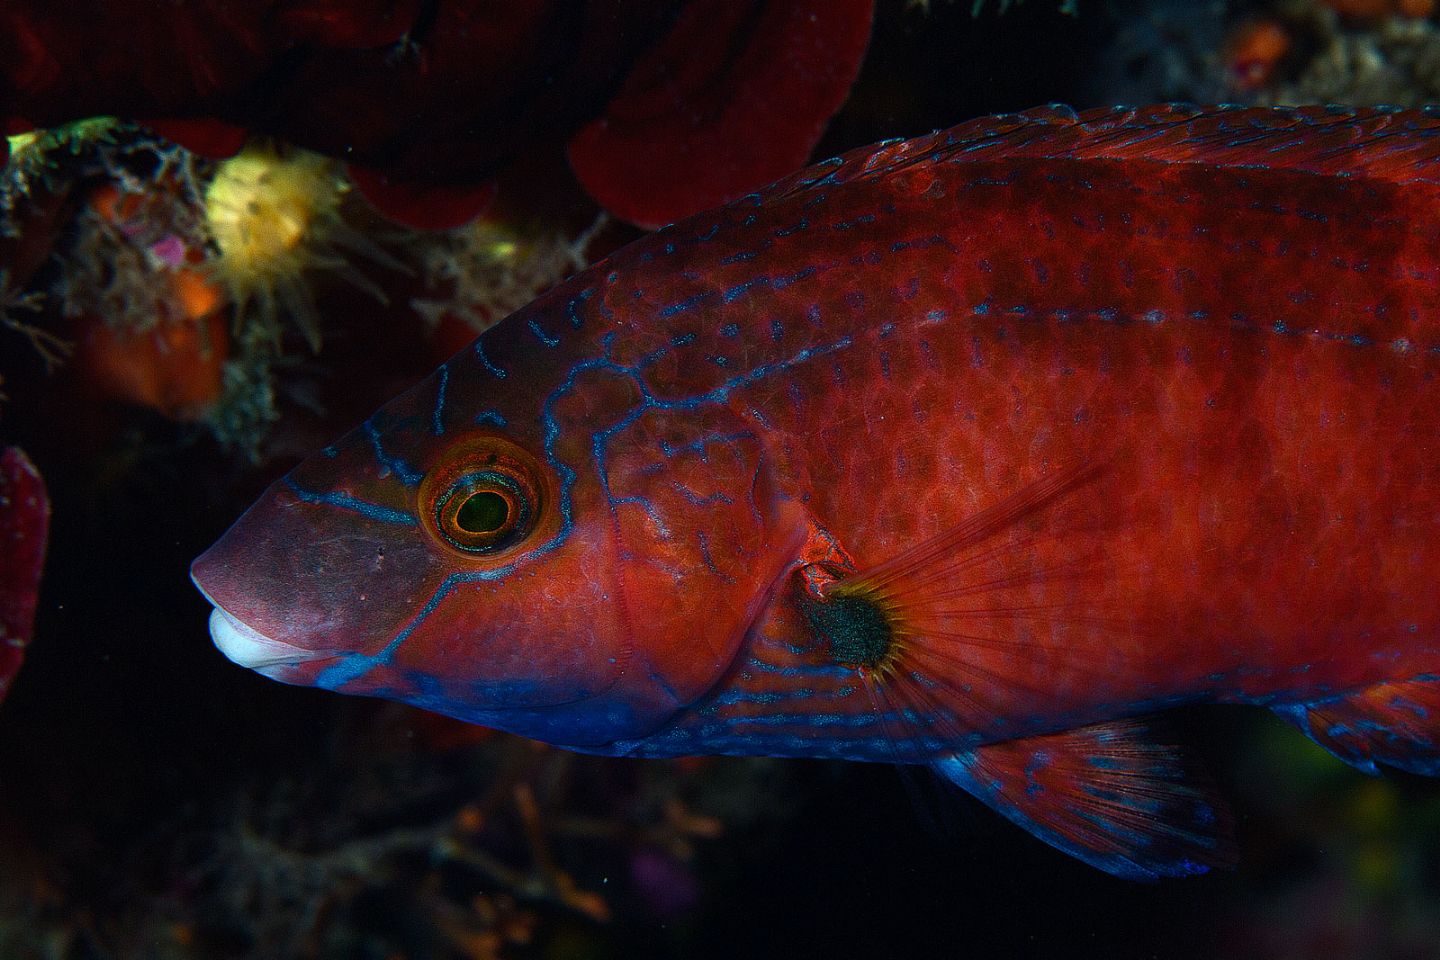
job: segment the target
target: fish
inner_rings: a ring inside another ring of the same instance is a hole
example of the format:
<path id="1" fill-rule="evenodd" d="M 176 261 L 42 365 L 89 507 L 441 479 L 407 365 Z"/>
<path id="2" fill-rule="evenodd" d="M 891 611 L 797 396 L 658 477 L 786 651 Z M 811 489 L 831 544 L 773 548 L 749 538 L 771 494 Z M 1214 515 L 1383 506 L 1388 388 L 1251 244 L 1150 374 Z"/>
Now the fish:
<path id="1" fill-rule="evenodd" d="M 1112 875 L 1139 880 L 1191 875 L 1237 862 L 1231 815 L 1200 761 L 1163 714 L 1186 704 L 1265 707 L 1359 770 L 1440 774 L 1440 302 L 1440 112 L 1337 108 L 1253 109 L 1164 105 L 1083 112 L 1055 105 L 853 151 L 640 239 L 539 297 L 271 487 L 191 569 L 211 605 L 210 634 L 226 657 L 278 681 L 394 700 L 583 752 L 639 758 L 704 754 L 834 758 L 927 767 L 1043 841 Z"/>

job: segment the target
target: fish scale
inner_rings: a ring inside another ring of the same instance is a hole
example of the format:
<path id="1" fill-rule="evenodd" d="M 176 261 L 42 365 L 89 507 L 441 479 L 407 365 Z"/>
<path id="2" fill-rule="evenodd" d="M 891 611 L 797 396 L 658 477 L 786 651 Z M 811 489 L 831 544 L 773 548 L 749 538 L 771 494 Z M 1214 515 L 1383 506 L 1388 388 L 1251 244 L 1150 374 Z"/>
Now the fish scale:
<path id="1" fill-rule="evenodd" d="M 1183 747 L 1145 714 L 1196 701 L 1269 706 L 1349 763 L 1433 772 L 1439 765 L 1440 590 L 1437 410 L 1440 120 L 1426 112 L 1161 108 L 1080 113 L 1052 107 L 853 152 L 639 241 L 538 299 L 274 488 L 193 569 L 215 609 L 211 629 L 225 653 L 280 680 L 396 699 L 589 752 L 651 756 L 733 753 L 924 763 L 1050 844 L 1114 874 L 1141 879 L 1198 872 L 1233 860 L 1225 809 Z M 467 530 L 440 506 L 480 492 L 496 528 Z M 526 497 L 512 529 L 504 498 Z"/>

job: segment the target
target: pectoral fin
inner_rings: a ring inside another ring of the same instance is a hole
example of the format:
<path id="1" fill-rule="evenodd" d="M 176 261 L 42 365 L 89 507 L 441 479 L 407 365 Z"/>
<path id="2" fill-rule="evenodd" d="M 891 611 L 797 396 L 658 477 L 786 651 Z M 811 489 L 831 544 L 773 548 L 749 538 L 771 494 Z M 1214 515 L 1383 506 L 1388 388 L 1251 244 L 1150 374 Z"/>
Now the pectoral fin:
<path id="1" fill-rule="evenodd" d="M 1114 603 L 1119 567 L 1108 549 L 1106 482 L 1109 457 L 1057 467 L 964 518 L 952 527 L 887 558 L 858 567 L 834 537 L 818 527 L 802 553 L 800 606 L 810 632 L 835 663 L 854 669 L 867 695 L 857 701 L 877 716 L 898 762 L 912 762 L 917 745 L 927 758 L 982 742 L 977 730 L 1008 737 L 1025 731 L 1004 729 L 1004 719 L 1030 715 L 1063 716 L 1089 701 L 1122 702 L 1145 685 L 1141 658 L 1124 656 L 1124 651 L 1145 649 L 1155 625 L 1132 609 Z"/>
<path id="2" fill-rule="evenodd" d="M 1120 721 L 1048 735 L 992 744 L 933 763 L 935 770 L 1041 840 L 1101 870 L 1125 879 L 1146 880 L 1203 873 L 1213 868 L 1234 866 L 1235 856 L 1228 812 L 1194 759 L 1182 748 L 1162 741 L 1148 722 Z"/>

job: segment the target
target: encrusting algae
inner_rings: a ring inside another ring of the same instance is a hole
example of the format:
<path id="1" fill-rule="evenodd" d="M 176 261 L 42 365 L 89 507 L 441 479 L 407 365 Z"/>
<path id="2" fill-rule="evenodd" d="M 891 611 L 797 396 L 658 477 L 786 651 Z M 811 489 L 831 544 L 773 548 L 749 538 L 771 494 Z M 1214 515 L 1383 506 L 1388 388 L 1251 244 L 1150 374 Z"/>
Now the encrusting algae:
<path id="1" fill-rule="evenodd" d="M 256 459 L 271 424 L 278 419 L 276 372 L 295 351 L 296 334 L 313 353 L 322 347 L 322 326 L 314 288 L 330 277 L 364 292 L 382 307 L 388 302 L 382 286 L 356 264 L 362 260 L 399 275 L 410 271 L 347 219 L 352 191 L 338 161 L 305 151 L 257 140 L 226 161 L 208 161 L 137 126 L 105 119 L 9 138 L 10 154 L 0 186 L 0 235 L 18 238 L 30 221 L 84 197 L 54 239 L 53 259 L 40 250 L 25 277 L 5 272 L 0 326 L 28 338 L 50 368 L 59 365 L 78 344 L 81 374 L 113 399 L 154 410 L 171 419 L 203 424 L 224 445 Z M 384 227 L 384 235 L 400 235 L 400 227 Z"/>
<path id="2" fill-rule="evenodd" d="M 418 257 L 425 296 L 413 298 L 411 305 L 429 327 L 443 337 L 454 327 L 452 347 L 459 347 L 590 262 L 590 245 L 610 222 L 603 213 L 587 228 L 575 235 L 556 225 L 534 221 L 517 223 L 481 218 L 465 226 L 427 238 Z"/>

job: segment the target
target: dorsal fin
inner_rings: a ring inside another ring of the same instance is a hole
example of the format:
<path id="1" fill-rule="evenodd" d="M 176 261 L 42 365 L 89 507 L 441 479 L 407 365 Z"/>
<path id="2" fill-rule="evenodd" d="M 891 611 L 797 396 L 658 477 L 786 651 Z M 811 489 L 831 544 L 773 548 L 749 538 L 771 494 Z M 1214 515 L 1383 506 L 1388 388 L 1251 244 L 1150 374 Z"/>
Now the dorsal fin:
<path id="1" fill-rule="evenodd" d="M 892 174 L 913 166 L 934 163 L 973 163 L 1009 159 L 1133 160 L 1165 164 L 1199 164 L 1304 172 L 1325 176 L 1367 178 L 1395 182 L 1440 182 L 1440 108 L 1397 110 L 1330 106 L 1251 108 L 1165 104 L 1153 106 L 1101 108 L 1080 113 L 1058 104 L 1016 113 L 980 118 L 931 135 L 862 148 L 813 166 L 773 185 L 762 198 L 768 201 L 791 194 Z"/>

